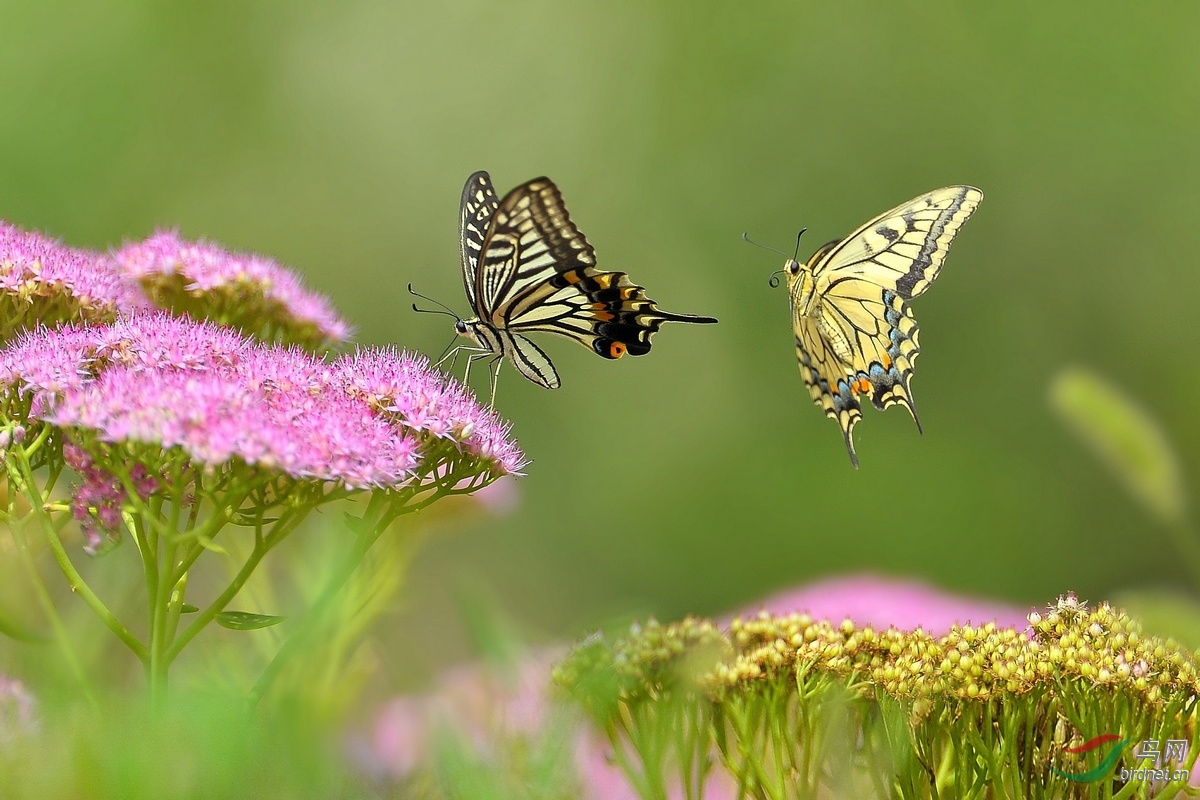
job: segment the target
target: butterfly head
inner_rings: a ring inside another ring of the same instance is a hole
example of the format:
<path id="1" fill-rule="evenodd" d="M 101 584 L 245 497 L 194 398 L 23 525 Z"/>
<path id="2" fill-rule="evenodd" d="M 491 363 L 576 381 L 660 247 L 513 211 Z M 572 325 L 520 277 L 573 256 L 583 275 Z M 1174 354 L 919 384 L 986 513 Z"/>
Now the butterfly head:
<path id="1" fill-rule="evenodd" d="M 461 318 L 445 305 L 415 291 L 410 283 L 408 287 L 409 293 L 442 307 L 438 309 L 421 309 L 414 303 L 412 307 L 414 311 L 422 313 L 435 313 L 450 316 L 455 319 L 455 330 L 457 334 L 466 338 L 479 345 L 481 340 L 478 332 L 481 324 L 478 318 L 466 320 Z"/>
<path id="2" fill-rule="evenodd" d="M 477 347 L 486 347 L 491 350 L 496 350 L 488 344 L 493 340 L 481 334 L 482 324 L 478 318 L 471 319 L 457 319 L 454 326 L 457 334 L 458 335 L 469 340 Z"/>
<path id="3" fill-rule="evenodd" d="M 777 288 L 781 283 L 778 276 L 782 272 L 787 274 L 787 279 L 789 286 L 794 283 L 804 266 L 797 261 L 800 241 L 807 228 L 799 230 L 796 242 L 796 251 L 790 258 L 784 251 L 752 241 L 744 231 L 743 240 L 756 246 L 771 250 L 785 256 L 786 260 L 783 269 L 773 272 L 769 278 L 769 285 L 773 288 Z"/>

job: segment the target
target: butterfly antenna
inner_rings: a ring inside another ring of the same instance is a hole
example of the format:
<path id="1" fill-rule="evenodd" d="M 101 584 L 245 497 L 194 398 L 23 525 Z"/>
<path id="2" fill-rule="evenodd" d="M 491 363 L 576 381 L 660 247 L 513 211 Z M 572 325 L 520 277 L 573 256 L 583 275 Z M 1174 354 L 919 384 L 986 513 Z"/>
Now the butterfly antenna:
<path id="1" fill-rule="evenodd" d="M 750 239 L 747 232 L 743 232 L 742 237 L 744 241 L 752 245 L 775 252 L 787 257 L 787 253 L 776 248 L 756 242 Z"/>
<path id="2" fill-rule="evenodd" d="M 807 228 L 804 228 L 799 231 L 797 235 L 795 252 L 793 256 L 792 255 L 793 260 L 798 260 L 798 256 L 800 244 L 801 239 L 803 235 L 807 230 Z"/>
<path id="3" fill-rule="evenodd" d="M 419 293 L 414 290 L 413 286 L 410 281 L 408 285 L 408 290 L 411 294 L 441 307 L 444 311 L 433 310 L 429 309 L 420 309 L 416 304 L 412 304 L 413 310 L 420 313 L 433 313 L 446 314 L 456 319 L 460 319 L 458 315 L 454 313 L 451 309 L 443 304 L 433 299 Z"/>

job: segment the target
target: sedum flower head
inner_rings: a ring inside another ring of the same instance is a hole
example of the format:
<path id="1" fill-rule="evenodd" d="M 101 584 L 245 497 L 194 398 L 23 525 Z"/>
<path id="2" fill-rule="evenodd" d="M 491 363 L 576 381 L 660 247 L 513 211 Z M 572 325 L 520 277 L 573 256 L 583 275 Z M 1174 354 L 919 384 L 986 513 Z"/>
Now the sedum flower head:
<path id="1" fill-rule="evenodd" d="M 232 326 L 266 341 L 298 344 L 308 349 L 322 348 L 345 341 L 350 335 L 350 326 L 339 317 L 325 298 L 306 289 L 296 275 L 273 260 L 253 254 L 231 252 L 206 241 L 187 242 L 174 231 L 160 231 L 142 242 L 127 244 L 114 253 L 115 262 L 122 273 L 139 282 L 156 305 L 172 311 Z"/>
<path id="2" fill-rule="evenodd" d="M 147 300 L 135 283 L 120 273 L 110 259 L 98 253 L 69 247 L 35 232 L 27 232 L 0 220 L 0 341 L 6 341 L 16 333 L 39 324 L 52 325 L 71 320 L 95 322 L 111 321 L 117 314 L 147 306 Z"/>
<path id="3" fill-rule="evenodd" d="M 146 479 L 180 468 L 259 479 L 273 475 L 343 490 L 404 489 L 436 481 L 474 489 L 521 468 L 525 457 L 508 435 L 508 426 L 420 358 L 392 352 L 356 354 L 329 361 L 300 350 L 262 344 L 211 324 L 155 313 L 122 318 L 110 326 L 34 330 L 0 353 L 0 389 L 5 390 L 7 424 L 47 424 L 64 433 L 63 457 L 83 478 L 71 510 L 84 521 L 90 549 L 118 527 L 121 504 L 156 490 Z"/>

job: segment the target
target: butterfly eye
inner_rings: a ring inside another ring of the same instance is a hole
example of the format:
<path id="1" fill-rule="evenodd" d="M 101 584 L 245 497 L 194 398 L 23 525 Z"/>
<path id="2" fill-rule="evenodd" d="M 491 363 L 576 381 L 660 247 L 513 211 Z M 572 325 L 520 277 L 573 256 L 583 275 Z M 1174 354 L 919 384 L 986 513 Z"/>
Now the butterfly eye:
<path id="1" fill-rule="evenodd" d="M 787 263 L 786 268 L 789 274 L 793 276 L 797 275 L 801 268 L 799 262 L 791 258 Z"/>
<path id="2" fill-rule="evenodd" d="M 458 334 L 462 335 L 466 335 L 468 331 L 467 325 L 465 321 L 461 320 L 457 320 L 455 324 L 455 329 Z"/>

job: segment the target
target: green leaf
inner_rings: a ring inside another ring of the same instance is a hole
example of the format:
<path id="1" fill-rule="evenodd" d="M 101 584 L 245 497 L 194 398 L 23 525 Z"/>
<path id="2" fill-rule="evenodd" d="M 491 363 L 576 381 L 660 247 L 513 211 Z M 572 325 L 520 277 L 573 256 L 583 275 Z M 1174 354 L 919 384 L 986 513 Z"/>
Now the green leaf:
<path id="1" fill-rule="evenodd" d="M 1063 370 L 1051 381 L 1050 404 L 1067 425 L 1115 475 L 1131 494 L 1155 517 L 1166 524 L 1177 524 L 1183 521 L 1186 509 L 1186 497 L 1178 458 L 1161 429 L 1146 412 L 1103 377 L 1081 367 L 1071 367 Z"/>
<path id="2" fill-rule="evenodd" d="M 235 611 L 226 611 L 218 614 L 215 619 L 218 625 L 233 630 L 255 630 L 273 626 L 283 622 L 287 617 Z"/>

